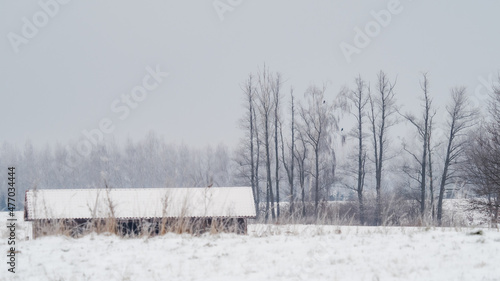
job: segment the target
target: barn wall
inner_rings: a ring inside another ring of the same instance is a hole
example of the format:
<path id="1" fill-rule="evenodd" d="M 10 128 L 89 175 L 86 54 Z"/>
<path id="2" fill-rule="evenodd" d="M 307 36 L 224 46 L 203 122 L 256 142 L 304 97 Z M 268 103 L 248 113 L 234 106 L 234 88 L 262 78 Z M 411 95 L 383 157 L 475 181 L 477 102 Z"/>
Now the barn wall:
<path id="1" fill-rule="evenodd" d="M 188 233 L 198 235 L 205 233 L 213 233 L 228 232 L 240 234 L 247 234 L 247 218 L 166 218 L 144 219 L 110 219 L 68 219 L 46 220 L 34 220 L 32 223 L 32 238 L 50 235 L 66 235 L 74 237 L 79 237 L 91 232 L 104 233 L 106 232 L 124 236 L 139 236 L 144 235 L 151 236 L 161 235 L 169 232 L 178 233 Z"/>

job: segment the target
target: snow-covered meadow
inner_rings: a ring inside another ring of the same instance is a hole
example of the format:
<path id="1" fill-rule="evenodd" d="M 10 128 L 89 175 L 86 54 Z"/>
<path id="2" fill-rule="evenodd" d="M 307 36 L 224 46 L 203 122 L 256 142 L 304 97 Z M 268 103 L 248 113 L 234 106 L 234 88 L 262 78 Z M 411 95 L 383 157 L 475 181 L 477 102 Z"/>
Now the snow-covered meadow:
<path id="1" fill-rule="evenodd" d="M 34 240 L 19 239 L 17 244 L 18 256 L 17 272 L 13 275 L 3 268 L 0 280 L 500 280 L 500 232 L 495 229 L 463 228 L 429 228 L 287 225 L 282 226 L 266 225 L 249 225 L 249 235 L 229 234 L 194 236 L 170 234 L 160 237 L 127 239 L 109 235 L 88 235 L 79 239 L 64 237 L 45 237 Z M 5 232 L 2 232 L 1 248 L 7 249 Z"/>

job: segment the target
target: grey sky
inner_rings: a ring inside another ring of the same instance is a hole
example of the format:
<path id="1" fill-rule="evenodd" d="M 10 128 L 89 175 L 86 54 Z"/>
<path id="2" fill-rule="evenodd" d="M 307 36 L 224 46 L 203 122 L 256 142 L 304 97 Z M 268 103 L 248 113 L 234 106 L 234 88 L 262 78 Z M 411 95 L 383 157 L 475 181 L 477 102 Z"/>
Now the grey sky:
<path id="1" fill-rule="evenodd" d="M 109 118 L 115 127 L 110 135 L 121 141 L 128 136 L 139 140 L 152 129 L 170 141 L 201 146 L 207 143 L 215 144 L 221 141 L 231 145 L 236 144 L 242 133 L 237 122 L 242 110 L 242 98 L 240 84 L 250 72 L 255 72 L 265 62 L 271 70 L 281 72 L 286 80 L 285 92 L 292 84 L 300 97 L 310 83 L 328 83 L 328 95 L 332 100 L 343 85 L 350 84 L 358 73 L 373 82 L 378 70 L 384 70 L 393 78 L 398 77 L 398 101 L 410 110 L 420 92 L 418 82 L 422 71 L 429 72 L 432 93 L 438 106 L 442 106 L 447 100 L 449 88 L 460 85 L 466 86 L 470 93 L 487 93 L 485 88 L 479 88 L 481 76 L 486 80 L 500 70 L 499 1 L 400 1 L 399 10 L 359 54 L 353 54 L 349 64 L 340 47 L 341 42 L 353 45 L 356 26 L 363 30 L 374 18 L 371 13 L 386 9 L 391 1 L 285 1 L 246 0 L 223 14 L 222 21 L 213 5 L 214 1 L 73 1 L 60 6 L 37 32 L 17 47 L 12 44 L 12 33 L 23 37 L 24 16 L 32 23 L 34 14 L 43 22 L 42 7 L 35 1 L 0 1 L 1 33 L 4 39 L 0 42 L 0 92 L 2 99 L 0 130 L 4 140 L 22 144 L 28 137 L 36 144 L 41 144 L 77 140 L 83 136 L 82 131 L 96 129 L 103 118 Z M 154 69 L 158 66 L 161 71 L 169 73 L 126 118 L 111 109 L 112 103 L 143 83 L 148 67 Z M 224 3 L 238 1 L 219 0 Z"/>

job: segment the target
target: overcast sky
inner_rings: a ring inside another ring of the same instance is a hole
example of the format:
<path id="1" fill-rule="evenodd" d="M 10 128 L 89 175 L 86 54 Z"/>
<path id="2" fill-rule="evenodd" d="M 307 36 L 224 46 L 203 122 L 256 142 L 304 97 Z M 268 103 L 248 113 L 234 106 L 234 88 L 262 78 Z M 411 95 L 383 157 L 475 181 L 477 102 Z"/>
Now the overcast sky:
<path id="1" fill-rule="evenodd" d="M 286 81 L 286 93 L 291 85 L 300 97 L 309 85 L 328 83 L 328 98 L 333 100 L 341 87 L 352 82 L 358 74 L 371 81 L 375 81 L 376 73 L 383 69 L 392 78 L 398 78 L 396 89 L 399 103 L 411 111 L 419 94 L 419 80 L 422 72 L 429 72 L 431 90 L 437 105 L 442 106 L 446 103 L 450 87 L 462 85 L 467 87 L 471 95 L 488 92 L 481 81 L 497 75 L 500 68 L 500 1 L 426 1 L 422 0 L 382 1 L 270 0 L 138 1 L 70 1 L 66 4 L 44 0 L 38 1 L 0 1 L 0 11 L 2 40 L 0 46 L 1 140 L 22 144 L 28 139 L 39 145 L 80 139 L 88 131 L 104 126 L 104 135 L 123 141 L 128 135 L 137 141 L 153 130 L 169 141 L 198 146 L 223 142 L 229 145 L 236 144 L 242 134 L 237 123 L 242 114 L 242 97 L 240 86 L 250 72 L 255 72 L 265 63 L 271 70 L 281 72 Z M 357 52 L 346 55 L 345 46 Z M 132 91 L 139 101 L 133 101 Z"/>

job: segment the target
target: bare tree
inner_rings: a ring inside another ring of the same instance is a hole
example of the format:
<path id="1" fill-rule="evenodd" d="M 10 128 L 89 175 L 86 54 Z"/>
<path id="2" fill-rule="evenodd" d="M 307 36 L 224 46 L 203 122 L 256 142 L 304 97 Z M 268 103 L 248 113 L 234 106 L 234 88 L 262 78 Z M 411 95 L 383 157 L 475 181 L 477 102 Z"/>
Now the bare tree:
<path id="1" fill-rule="evenodd" d="M 478 208 L 486 211 L 490 214 L 492 226 L 496 226 L 499 222 L 500 200 L 500 160 L 500 148 L 499 119 L 494 122 L 481 126 L 481 129 L 472 133 L 470 145 L 467 150 L 466 175 L 468 181 L 473 184 L 473 191 L 477 197 L 472 200 L 473 204 Z"/>
<path id="2" fill-rule="evenodd" d="M 477 111 L 468 107 L 468 100 L 466 94 L 465 87 L 453 88 L 451 92 L 452 101 L 450 105 L 446 107 L 446 109 L 448 116 L 447 124 L 448 128 L 448 140 L 439 190 L 437 213 L 438 224 L 442 225 L 443 203 L 445 188 L 449 180 L 454 177 L 457 176 L 453 168 L 458 163 L 464 155 L 464 151 L 467 141 L 465 137 L 466 130 L 474 125 L 474 120 L 477 115 Z"/>
<path id="3" fill-rule="evenodd" d="M 317 218 L 318 212 L 318 206 L 320 198 L 320 157 L 322 151 L 328 151 L 332 150 L 330 146 L 331 142 L 331 138 L 330 134 L 332 129 L 336 128 L 337 124 L 335 119 L 333 116 L 333 106 L 325 100 L 325 87 L 319 88 L 315 86 L 311 86 L 306 92 L 305 95 L 307 106 L 300 105 L 301 130 L 312 149 L 314 156 L 314 180 L 315 204 L 314 213 Z"/>
<path id="4" fill-rule="evenodd" d="M 271 136 L 272 116 L 274 105 L 273 107 L 272 90 L 272 76 L 264 65 L 264 69 L 258 74 L 258 100 L 259 104 L 258 108 L 261 124 L 263 128 L 263 138 L 265 154 L 266 174 L 266 206 L 265 219 L 268 220 L 269 216 L 269 212 L 270 210 L 273 221 L 275 218 L 274 197 L 271 170 Z"/>
<path id="5" fill-rule="evenodd" d="M 257 204 L 257 217 L 259 216 L 260 204 L 260 176 L 259 172 L 260 162 L 261 142 L 259 136 L 259 131 L 256 127 L 255 131 L 256 147 L 255 168 L 255 175 L 254 173 L 255 179 L 256 200 Z M 257 119 L 257 115 L 255 109 L 255 107 L 253 107 L 253 124 L 258 124 Z"/>
<path id="6" fill-rule="evenodd" d="M 380 225 L 382 221 L 382 202 L 381 196 L 382 176 L 385 153 L 387 149 L 388 143 L 386 135 L 388 129 L 398 121 L 393 116 L 396 111 L 396 103 L 394 88 L 395 82 L 391 83 L 384 72 L 380 71 L 378 75 L 378 80 L 376 94 L 369 94 L 370 106 L 369 119 L 372 129 L 375 167 L 376 189 L 376 200 L 375 223 L 376 225 Z"/>
<path id="7" fill-rule="evenodd" d="M 301 190 L 302 216 L 304 217 L 306 216 L 305 193 L 305 185 L 306 177 L 309 172 L 307 161 L 308 155 L 307 142 L 304 136 L 300 130 L 298 130 L 298 137 L 299 145 L 294 148 L 295 150 L 294 156 L 296 157 L 299 180 L 299 183 Z"/>
<path id="8" fill-rule="evenodd" d="M 279 179 L 280 181 L 279 172 L 279 153 L 278 146 L 279 140 L 278 135 L 280 120 L 279 116 L 280 100 L 280 91 L 282 83 L 281 75 L 278 73 L 276 73 L 275 77 L 272 78 L 272 83 L 271 88 L 273 96 L 274 106 L 274 130 L 275 136 L 274 134 L 275 154 L 275 177 L 276 189 L 277 217 L 279 220 L 280 214 L 280 200 Z"/>
<path id="9" fill-rule="evenodd" d="M 427 147 L 428 151 L 428 171 L 429 181 L 430 201 L 431 215 L 433 222 L 435 219 L 435 192 L 434 187 L 433 166 L 433 159 L 432 161 L 433 152 L 435 148 L 431 144 L 433 129 L 434 122 L 433 121 L 435 115 L 431 115 L 429 120 L 428 139 L 428 143 Z"/>
<path id="10" fill-rule="evenodd" d="M 348 112 L 355 118 L 357 126 L 348 134 L 356 139 L 358 143 L 356 154 L 355 156 L 356 160 L 356 167 L 346 167 L 350 174 L 354 174 L 356 181 L 356 186 L 354 187 L 350 184 L 347 185 L 348 188 L 353 190 L 357 193 L 360 225 L 365 225 L 365 209 L 363 192 L 366 172 L 365 167 L 367 154 L 364 142 L 365 137 L 363 133 L 363 129 L 364 119 L 366 115 L 365 108 L 369 101 L 368 97 L 367 86 L 360 75 L 355 80 L 355 90 L 350 90 L 346 89 L 339 94 L 339 107 Z M 355 108 L 352 111 L 351 107 Z"/>
<path id="11" fill-rule="evenodd" d="M 416 153 L 409 150 L 405 146 L 404 148 L 413 158 L 418 164 L 419 168 L 418 172 L 419 176 L 417 180 L 420 186 L 420 213 L 423 220 L 426 209 L 426 188 L 427 164 L 429 149 L 430 127 L 430 119 L 436 114 L 436 110 L 432 110 L 432 100 L 429 94 L 429 86 L 427 74 L 423 73 L 423 79 L 420 84 L 423 92 L 423 99 L 422 97 L 423 105 L 423 113 L 421 119 L 409 113 L 401 115 L 417 129 L 417 130 L 420 141 L 421 139 L 422 145 L 421 156 L 419 157 Z"/>
<path id="12" fill-rule="evenodd" d="M 473 190 L 476 196 L 472 201 L 476 207 L 486 211 L 490 214 L 492 226 L 494 226 L 499 222 L 500 198 L 500 101 L 500 90 L 497 89 L 497 92 L 492 95 L 488 110 L 489 115 L 478 130 L 471 131 L 470 138 L 466 152 L 467 159 L 465 167 L 465 177 L 469 183 L 473 185 Z"/>
<path id="13" fill-rule="evenodd" d="M 286 155 L 285 150 L 285 144 L 282 130 L 282 126 L 280 126 L 281 145 L 282 151 L 281 156 L 282 154 L 282 161 L 284 168 L 286 172 L 290 190 L 290 198 L 289 213 L 293 214 L 294 210 L 295 196 L 294 183 L 295 179 L 294 175 L 295 153 L 295 107 L 294 103 L 293 88 L 290 92 L 291 100 L 291 124 L 290 128 L 291 132 L 291 141 L 290 139 L 291 144 L 287 147 L 290 152 L 289 160 L 285 159 Z"/>
<path id="14" fill-rule="evenodd" d="M 255 123 L 256 119 L 254 105 L 255 93 L 255 89 L 253 83 L 253 75 L 249 74 L 248 78 L 242 87 L 243 92 L 245 96 L 247 104 L 247 113 L 244 118 L 244 127 L 248 128 L 249 145 L 250 153 L 250 181 L 254 197 L 254 201 L 257 217 L 259 214 L 259 195 L 257 175 L 258 169 L 258 165 L 255 160 L 255 153 L 254 148 L 256 140 L 255 139 L 256 130 Z"/>

